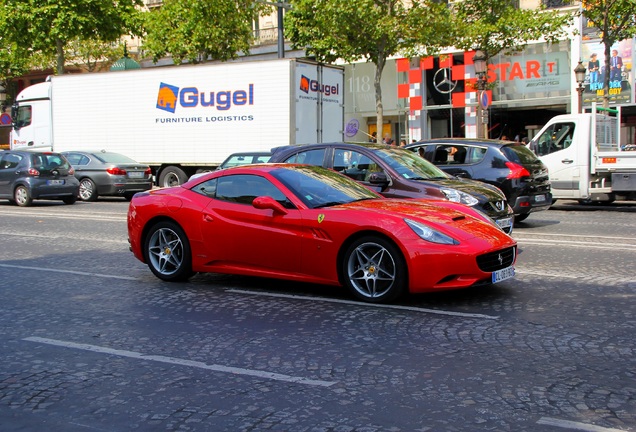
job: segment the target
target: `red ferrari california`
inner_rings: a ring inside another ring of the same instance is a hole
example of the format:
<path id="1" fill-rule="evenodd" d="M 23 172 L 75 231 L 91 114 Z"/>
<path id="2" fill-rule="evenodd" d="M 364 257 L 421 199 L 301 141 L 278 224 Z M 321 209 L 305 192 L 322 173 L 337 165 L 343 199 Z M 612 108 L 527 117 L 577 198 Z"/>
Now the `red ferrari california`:
<path id="1" fill-rule="evenodd" d="M 357 299 L 369 302 L 388 302 L 407 292 L 416 293 L 460 288 L 496 283 L 514 276 L 516 242 L 492 223 L 488 217 L 467 206 L 447 201 L 431 201 L 386 199 L 342 174 L 316 166 L 278 164 L 258 164 L 211 172 L 177 187 L 137 193 L 131 201 L 128 213 L 128 232 L 131 251 L 159 278 L 166 281 L 183 281 L 197 272 L 223 273 L 285 279 L 311 283 L 346 286 Z"/>

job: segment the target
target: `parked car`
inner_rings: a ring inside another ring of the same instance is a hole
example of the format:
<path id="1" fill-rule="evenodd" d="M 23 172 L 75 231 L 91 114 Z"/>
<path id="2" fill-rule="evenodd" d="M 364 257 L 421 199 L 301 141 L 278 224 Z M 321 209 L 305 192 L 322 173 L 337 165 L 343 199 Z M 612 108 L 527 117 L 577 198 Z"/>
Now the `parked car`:
<path id="1" fill-rule="evenodd" d="M 517 243 L 486 216 L 461 204 L 444 201 L 386 199 L 348 177 L 322 167 L 290 164 L 262 164 L 243 166 L 212 172 L 174 188 L 158 189 L 134 195 L 128 213 L 128 232 L 131 251 L 159 278 L 166 281 L 183 281 L 196 272 L 211 272 L 276 278 L 329 285 L 344 285 L 360 300 L 371 302 L 388 302 L 404 293 L 446 290 L 494 283 L 513 277 Z"/>
<path id="2" fill-rule="evenodd" d="M 419 152 L 423 148 L 423 156 L 444 171 L 457 177 L 474 179 L 494 185 L 503 191 L 515 215 L 515 221 L 519 222 L 524 220 L 533 212 L 547 210 L 552 203 L 551 185 L 547 168 L 525 144 L 508 141 L 453 138 L 442 138 L 422 141 L 407 146 L 411 151 Z"/>
<path id="3" fill-rule="evenodd" d="M 0 197 L 20 206 L 30 206 L 34 199 L 61 200 L 66 204 L 72 204 L 76 203 L 79 187 L 79 183 L 74 176 L 74 169 L 62 154 L 49 152 L 13 151 L 9 150 L 0 152 Z"/>
<path id="4" fill-rule="evenodd" d="M 80 181 L 79 198 L 85 201 L 94 201 L 100 196 L 122 196 L 129 201 L 135 193 L 148 190 L 153 187 L 152 171 L 148 165 L 139 163 L 132 159 L 122 154 L 104 151 L 69 151 L 63 153 L 75 169 L 75 176 Z"/>
<path id="5" fill-rule="evenodd" d="M 510 233 L 513 227 L 513 213 L 503 193 L 495 187 L 484 183 L 467 179 L 459 179 L 451 176 L 410 151 L 401 148 L 378 144 L 325 143 L 308 145 L 279 147 L 273 150 L 270 162 L 299 163 L 306 163 L 336 170 L 362 183 L 389 198 L 426 198 L 459 202 L 478 209 L 493 219 L 505 232 Z"/>

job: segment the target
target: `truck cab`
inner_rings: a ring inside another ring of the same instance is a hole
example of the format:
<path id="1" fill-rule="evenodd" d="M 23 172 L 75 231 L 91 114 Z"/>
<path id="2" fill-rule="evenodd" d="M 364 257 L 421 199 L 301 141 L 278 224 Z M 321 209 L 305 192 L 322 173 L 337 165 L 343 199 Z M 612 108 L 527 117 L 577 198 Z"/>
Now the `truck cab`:
<path id="1" fill-rule="evenodd" d="M 10 135 L 10 145 L 12 150 L 28 150 L 37 148 L 43 150 L 52 150 L 51 108 L 50 95 L 50 82 L 43 82 L 28 87 L 19 94 L 15 103 L 12 107 L 13 128 Z"/>

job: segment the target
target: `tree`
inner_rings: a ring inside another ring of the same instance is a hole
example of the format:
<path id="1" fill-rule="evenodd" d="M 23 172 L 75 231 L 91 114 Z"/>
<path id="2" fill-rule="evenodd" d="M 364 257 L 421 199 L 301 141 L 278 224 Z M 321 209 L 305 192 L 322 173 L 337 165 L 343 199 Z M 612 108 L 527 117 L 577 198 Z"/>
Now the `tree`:
<path id="1" fill-rule="evenodd" d="M 512 0 L 465 0 L 458 4 L 454 11 L 455 27 L 456 31 L 453 40 L 453 45 L 465 51 L 476 50 L 482 50 L 489 59 L 502 52 L 515 52 L 520 50 L 530 41 L 542 39 L 550 43 L 555 42 L 567 35 L 567 28 L 573 19 L 573 15 L 569 13 L 562 13 L 557 10 L 553 11 L 521 9 L 517 8 Z"/>
<path id="2" fill-rule="evenodd" d="M 252 25 L 253 21 L 266 6 L 250 0 L 165 0 L 161 8 L 148 12 L 145 17 L 146 34 L 143 47 L 146 53 L 151 56 L 155 62 L 169 54 L 176 65 L 185 61 L 196 63 L 210 59 L 225 60 L 237 58 L 240 52 L 247 53 L 254 36 Z"/>
<path id="3" fill-rule="evenodd" d="M 53 0 L 0 0 L 0 19 L 2 23 L 0 36 L 3 40 L 45 55 L 56 55 L 56 74 L 64 74 L 65 48 L 71 40 L 95 40 L 103 42 L 117 41 L 125 33 L 138 34 L 140 31 L 139 10 L 135 8 L 144 4 L 141 0 Z"/>
<path id="4" fill-rule="evenodd" d="M 634 37 L 636 24 L 636 1 L 632 0 L 587 0 L 584 4 L 582 12 L 583 16 L 592 22 L 594 26 L 598 28 L 600 32 L 601 40 L 604 46 L 605 60 L 604 58 L 605 71 L 610 71 L 611 46 L 617 42 Z M 609 106 L 610 73 L 605 73 L 603 85 L 603 107 L 608 108 Z"/>
<path id="5" fill-rule="evenodd" d="M 305 48 L 308 54 L 315 56 L 318 61 L 330 63 L 340 59 L 350 63 L 364 58 L 376 66 L 374 82 L 378 131 L 381 132 L 383 121 L 382 91 L 380 81 L 387 58 L 394 55 L 412 53 L 417 45 L 425 51 L 433 52 L 439 47 L 444 46 L 450 32 L 449 20 L 445 18 L 448 10 L 445 4 L 431 0 L 415 0 L 408 2 L 397 0 L 293 0 L 289 11 L 285 17 L 285 33 L 294 46 Z"/>
<path id="6" fill-rule="evenodd" d="M 93 72 L 110 67 L 115 61 L 123 56 L 125 52 L 124 47 L 121 43 L 104 42 L 97 40 L 82 40 L 76 39 L 69 42 L 65 49 L 67 63 L 70 62 L 77 68 L 84 69 L 88 72 Z"/>

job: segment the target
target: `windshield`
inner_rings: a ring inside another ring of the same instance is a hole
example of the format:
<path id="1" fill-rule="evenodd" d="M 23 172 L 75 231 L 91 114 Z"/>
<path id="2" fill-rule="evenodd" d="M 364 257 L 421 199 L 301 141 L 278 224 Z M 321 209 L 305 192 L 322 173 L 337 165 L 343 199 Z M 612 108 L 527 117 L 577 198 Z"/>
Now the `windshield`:
<path id="1" fill-rule="evenodd" d="M 511 161 L 519 163 L 523 165 L 527 165 L 539 162 L 537 156 L 529 149 L 524 145 L 511 145 L 502 147 L 503 152 Z"/>
<path id="2" fill-rule="evenodd" d="M 381 197 L 357 182 L 334 171 L 316 166 L 298 166 L 294 167 L 286 167 L 274 170 L 271 174 L 288 188 L 309 208 L 316 208 L 342 204 L 368 199 L 377 199 Z"/>
<path id="3" fill-rule="evenodd" d="M 443 171 L 414 152 L 405 149 L 388 147 L 385 149 L 383 148 L 374 150 L 374 153 L 401 176 L 407 179 L 418 180 L 447 179 L 451 177 Z"/>
<path id="4" fill-rule="evenodd" d="M 101 153 L 94 153 L 93 155 L 104 163 L 121 164 L 137 164 L 136 161 L 124 155 L 115 153 L 108 153 L 105 152 Z"/>

